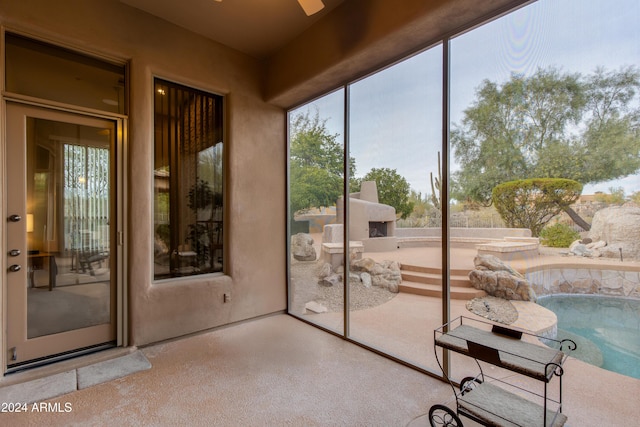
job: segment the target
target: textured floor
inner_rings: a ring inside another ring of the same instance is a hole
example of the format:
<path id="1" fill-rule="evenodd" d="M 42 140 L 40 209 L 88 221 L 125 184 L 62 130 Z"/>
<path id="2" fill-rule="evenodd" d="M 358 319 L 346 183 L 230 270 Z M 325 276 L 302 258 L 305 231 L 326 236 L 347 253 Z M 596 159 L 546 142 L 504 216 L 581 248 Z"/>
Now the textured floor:
<path id="1" fill-rule="evenodd" d="M 0 425 L 67 426 L 104 426 L 108 425 L 145 426 L 413 426 L 429 425 L 424 415 L 436 403 L 452 403 L 453 394 L 449 385 L 365 350 L 286 315 L 278 315 L 207 333 L 149 347 L 142 350 L 153 368 L 115 380 L 76 391 L 47 401 L 47 412 L 35 412 L 31 406 L 26 413 L 0 414 Z M 613 426 L 634 425 L 639 412 L 635 403 L 640 390 L 640 381 L 601 370 L 572 359 L 565 364 L 564 403 L 570 426 Z M 464 426 L 477 425 L 464 419 Z M 513 376 L 515 382 L 521 381 L 521 377 Z"/>

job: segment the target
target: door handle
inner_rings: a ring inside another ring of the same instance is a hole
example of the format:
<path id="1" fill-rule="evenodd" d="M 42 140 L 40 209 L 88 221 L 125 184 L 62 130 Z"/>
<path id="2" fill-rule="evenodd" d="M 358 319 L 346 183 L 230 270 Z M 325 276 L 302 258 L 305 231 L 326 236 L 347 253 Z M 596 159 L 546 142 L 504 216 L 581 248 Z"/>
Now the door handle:
<path id="1" fill-rule="evenodd" d="M 10 272 L 17 272 L 21 270 L 21 266 L 17 264 L 14 264 L 10 266 L 9 269 Z"/>
<path id="2" fill-rule="evenodd" d="M 19 222 L 21 220 L 21 216 L 16 214 L 12 214 L 14 215 L 9 216 L 9 220 L 12 222 Z"/>
<path id="3" fill-rule="evenodd" d="M 13 257 L 19 256 L 21 253 L 21 251 L 17 249 L 13 249 L 9 251 L 9 255 Z"/>

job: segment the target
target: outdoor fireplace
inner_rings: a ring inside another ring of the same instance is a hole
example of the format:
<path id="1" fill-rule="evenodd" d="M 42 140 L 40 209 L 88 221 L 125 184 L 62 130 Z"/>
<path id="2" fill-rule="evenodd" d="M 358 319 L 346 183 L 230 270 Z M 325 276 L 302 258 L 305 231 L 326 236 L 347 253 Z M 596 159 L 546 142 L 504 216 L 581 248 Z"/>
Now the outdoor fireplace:
<path id="1" fill-rule="evenodd" d="M 357 193 L 351 193 L 349 199 L 349 242 L 362 242 L 365 252 L 385 252 L 397 250 L 397 239 L 395 235 L 396 219 L 395 207 L 379 203 L 376 182 L 372 181 L 363 181 L 361 185 L 361 191 Z M 337 215 L 340 224 L 344 219 L 344 198 L 339 198 L 336 205 Z M 335 239 L 342 241 L 342 233 Z M 331 238 L 331 242 L 323 239 L 323 243 L 334 243 Z"/>
<path id="2" fill-rule="evenodd" d="M 369 221 L 369 238 L 372 238 L 387 237 L 387 223 L 385 222 L 381 222 Z"/>

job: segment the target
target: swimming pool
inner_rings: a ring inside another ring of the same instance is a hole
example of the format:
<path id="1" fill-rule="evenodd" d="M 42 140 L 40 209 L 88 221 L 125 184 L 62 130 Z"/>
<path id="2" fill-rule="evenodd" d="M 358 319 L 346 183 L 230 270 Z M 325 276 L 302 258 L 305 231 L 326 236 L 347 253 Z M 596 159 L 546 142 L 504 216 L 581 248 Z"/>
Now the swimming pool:
<path id="1" fill-rule="evenodd" d="M 608 370 L 632 377 L 640 379 L 640 300 L 590 295 L 553 295 L 539 297 L 538 303 L 556 314 L 558 319 L 558 339 L 569 338 L 575 340 L 579 349 L 572 356 Z"/>

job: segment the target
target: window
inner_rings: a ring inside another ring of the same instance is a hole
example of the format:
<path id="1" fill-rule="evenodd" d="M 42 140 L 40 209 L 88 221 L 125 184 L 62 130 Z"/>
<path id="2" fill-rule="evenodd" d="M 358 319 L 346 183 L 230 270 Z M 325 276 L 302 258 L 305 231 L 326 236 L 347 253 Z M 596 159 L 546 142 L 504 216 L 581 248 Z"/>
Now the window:
<path id="1" fill-rule="evenodd" d="M 155 101 L 154 214 L 154 278 L 158 279 L 221 272 L 223 268 L 223 161 L 222 97 L 162 80 L 156 79 L 154 83 Z"/>
<path id="2" fill-rule="evenodd" d="M 108 62 L 36 40 L 26 38 L 15 34 L 7 33 L 5 45 L 6 49 L 6 71 L 5 75 L 6 91 L 14 93 L 119 114 L 126 114 L 125 65 Z"/>
<path id="3" fill-rule="evenodd" d="M 617 281 L 594 278 L 607 276 L 607 257 L 626 260 L 640 257 L 624 232 L 602 251 L 581 252 L 590 256 L 589 279 L 568 281 L 579 274 L 574 267 L 562 267 L 551 257 L 569 254 L 568 245 L 582 237 L 597 239 L 596 247 L 605 244 L 602 230 L 612 222 L 608 217 L 627 201 L 640 201 L 640 57 L 637 1 L 615 8 L 603 0 L 540 0 L 435 45 L 399 62 L 289 111 L 289 212 L 290 218 L 289 313 L 440 376 L 441 369 L 430 346 L 436 325 L 475 312 L 467 302 L 481 296 L 469 277 L 478 254 L 494 254 L 525 275 L 531 286 L 522 299 L 562 292 L 631 295 Z M 511 203 L 516 180 L 534 181 L 543 189 L 530 191 L 527 202 Z M 447 377 L 463 379 L 467 365 L 459 355 L 450 355 Z M 542 196 L 562 194 L 551 211 Z M 502 250 L 517 239 L 517 250 L 504 254 Z M 507 194 L 501 200 L 492 195 L 495 187 Z M 548 278 L 563 277 L 562 284 Z M 529 308 L 540 309 L 529 300 Z M 573 199 L 568 208 L 563 201 Z"/>

